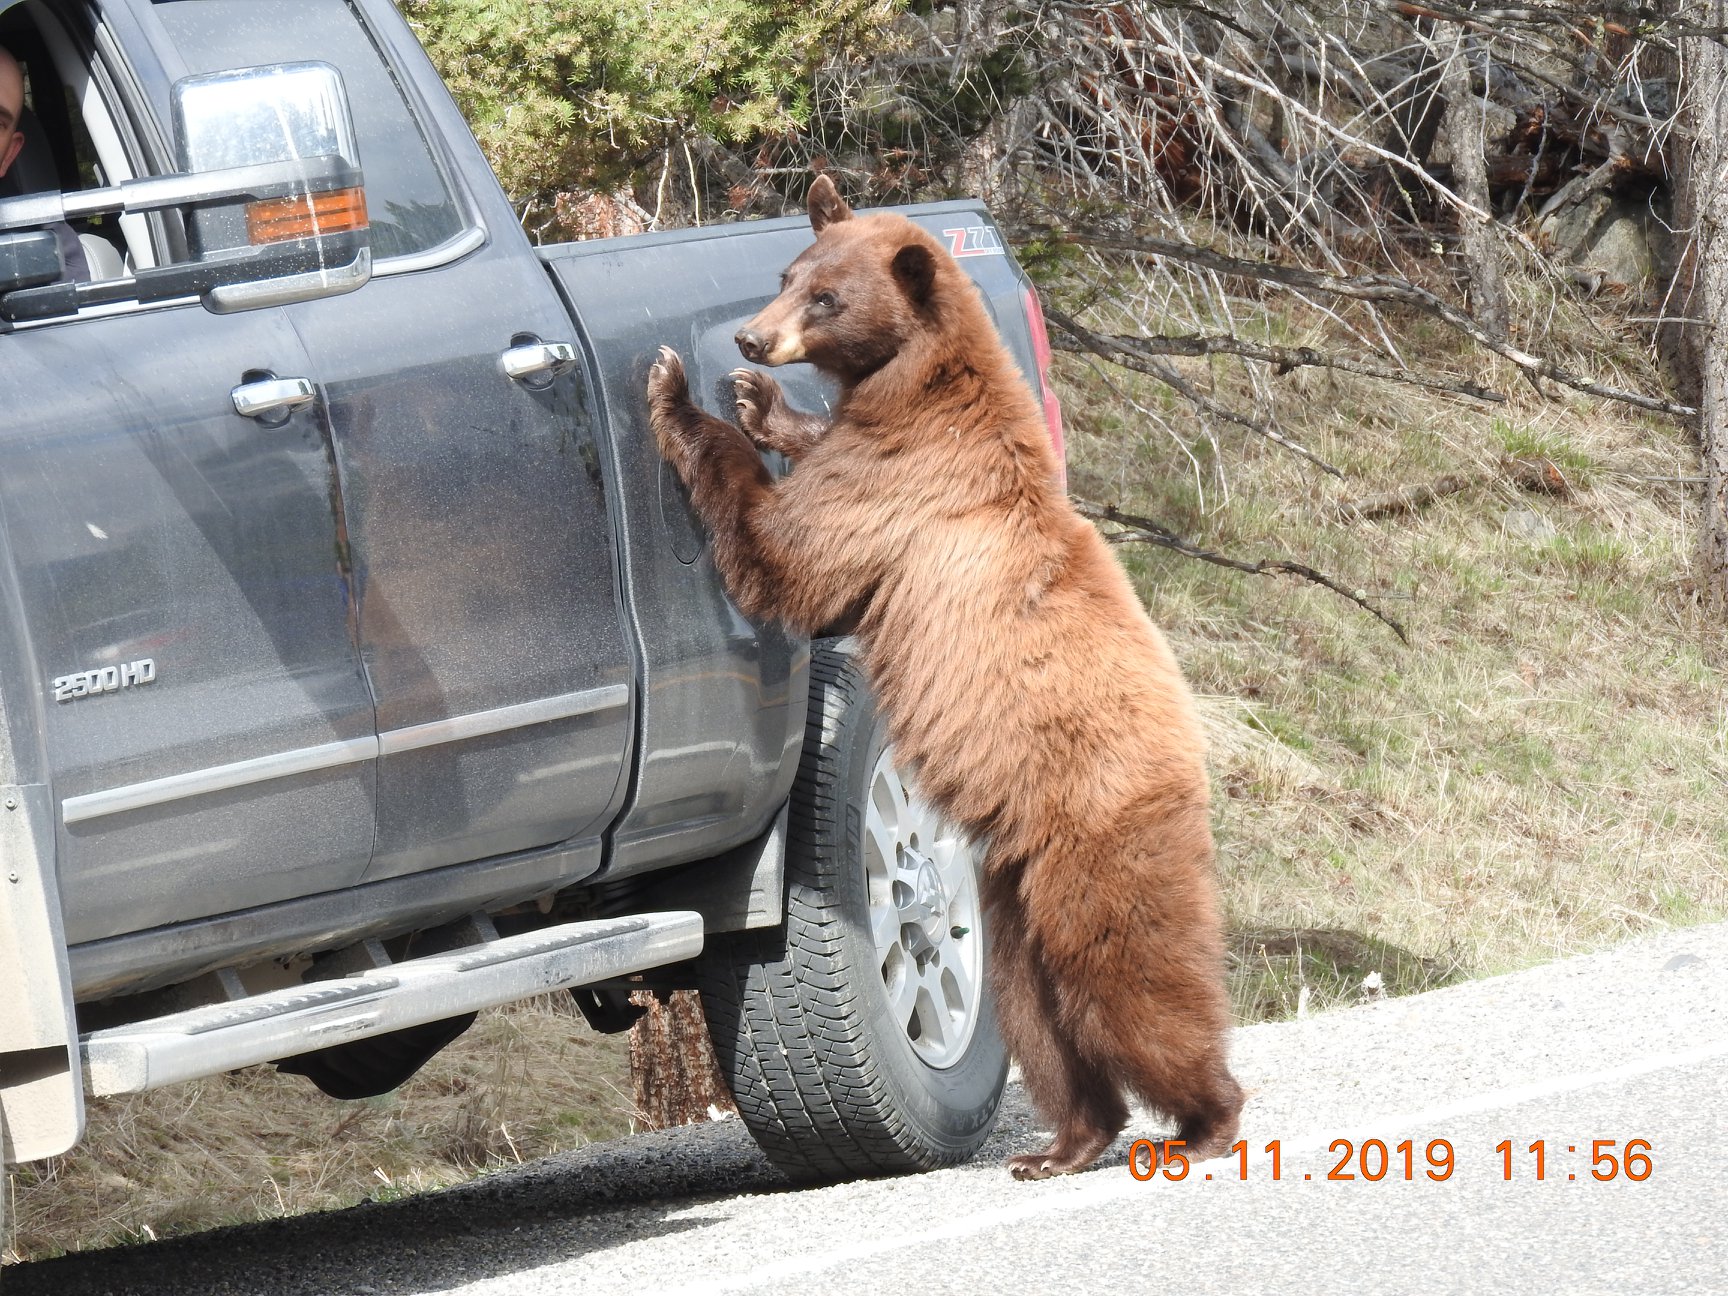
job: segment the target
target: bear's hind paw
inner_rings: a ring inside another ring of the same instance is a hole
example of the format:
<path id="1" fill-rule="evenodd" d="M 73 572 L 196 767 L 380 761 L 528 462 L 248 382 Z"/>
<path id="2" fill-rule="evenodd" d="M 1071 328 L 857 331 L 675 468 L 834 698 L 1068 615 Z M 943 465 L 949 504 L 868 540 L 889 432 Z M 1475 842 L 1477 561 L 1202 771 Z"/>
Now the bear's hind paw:
<path id="1" fill-rule="evenodd" d="M 1045 1154 L 1018 1155 L 1008 1158 L 1005 1164 L 1015 1180 L 1030 1181 L 1051 1177 L 1061 1172 L 1053 1168 L 1053 1163 Z"/>
<path id="2" fill-rule="evenodd" d="M 1042 1152 L 1009 1157 L 1005 1163 L 1015 1180 L 1030 1181 L 1078 1172 L 1091 1165 L 1112 1140 L 1106 1137 L 1100 1141 L 1089 1140 L 1083 1147 L 1074 1151 L 1065 1151 L 1059 1144 Z"/>

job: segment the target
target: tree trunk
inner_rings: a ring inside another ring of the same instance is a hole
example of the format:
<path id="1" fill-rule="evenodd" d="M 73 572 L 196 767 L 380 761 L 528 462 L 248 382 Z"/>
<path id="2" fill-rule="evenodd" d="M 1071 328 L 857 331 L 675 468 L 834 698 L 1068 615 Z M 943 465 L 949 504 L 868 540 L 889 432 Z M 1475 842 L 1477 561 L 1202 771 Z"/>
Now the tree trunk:
<path id="1" fill-rule="evenodd" d="M 629 1031 L 633 1098 L 639 1129 L 652 1130 L 705 1122 L 713 1118 L 713 1112 L 737 1113 L 714 1056 L 699 998 L 695 991 L 675 991 L 665 1003 L 650 992 L 635 992 L 630 1000 L 648 1010 Z"/>
<path id="2" fill-rule="evenodd" d="M 1381 147 L 1420 168 L 1427 165 L 1445 115 L 1442 66 L 1432 39 L 1434 23 L 1424 16 L 1412 19 L 1411 28 L 1419 43 L 1416 66 L 1408 81 L 1398 88 Z M 1404 217 L 1419 224 L 1422 218 L 1412 206 L 1410 193 L 1397 168 L 1382 167 L 1376 185 L 1378 202 L 1385 206 L 1401 205 Z"/>
<path id="3" fill-rule="evenodd" d="M 1419 166 L 1426 163 L 1436 141 L 1446 106 L 1442 91 L 1443 69 L 1433 39 L 1436 24 L 1428 18 L 1418 17 L 1412 21 L 1412 29 L 1420 42 L 1417 67 L 1401 98 L 1395 99 L 1392 120 L 1382 146 Z"/>
<path id="4" fill-rule="evenodd" d="M 1696 290 L 1685 307 L 1688 318 L 1694 319 L 1701 376 L 1699 435 L 1705 487 L 1700 532 L 1699 588 L 1708 602 L 1719 609 L 1728 609 L 1728 322 L 1728 178 L 1723 175 L 1728 162 L 1728 52 L 1717 42 L 1696 36 L 1685 42 L 1686 112 L 1694 146 L 1683 164 L 1688 172 L 1684 189 L 1691 221 Z"/>
<path id="5" fill-rule="evenodd" d="M 1455 190 L 1464 201 L 1484 212 L 1491 211 L 1485 155 L 1486 117 L 1483 102 L 1472 93 L 1467 50 L 1461 45 L 1448 60 L 1444 83 L 1447 103 L 1446 126 L 1453 157 Z M 1459 217 L 1469 280 L 1472 311 L 1489 335 L 1504 341 L 1509 331 L 1509 312 L 1501 261 L 1501 249 L 1491 220 L 1464 214 Z"/>

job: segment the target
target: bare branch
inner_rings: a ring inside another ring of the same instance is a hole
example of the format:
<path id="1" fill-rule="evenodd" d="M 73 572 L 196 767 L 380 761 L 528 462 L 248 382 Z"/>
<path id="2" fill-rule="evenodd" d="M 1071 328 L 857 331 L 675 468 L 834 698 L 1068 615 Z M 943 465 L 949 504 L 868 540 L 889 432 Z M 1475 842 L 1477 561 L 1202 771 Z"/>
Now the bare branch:
<path id="1" fill-rule="evenodd" d="M 1446 474 L 1428 483 L 1398 488 L 1352 501 L 1337 501 L 1330 506 L 1329 513 L 1336 521 L 1357 522 L 1417 511 L 1440 499 L 1476 487 L 1492 484 L 1496 478 L 1488 472 Z M 1502 456 L 1499 467 L 1512 484 L 1525 491 L 1569 498 L 1573 488 L 1563 472 L 1554 462 L 1544 457 L 1509 456 Z"/>
<path id="2" fill-rule="evenodd" d="M 1296 347 L 1257 343 L 1230 336 L 1170 335 L 1145 336 L 1101 334 L 1088 330 L 1056 307 L 1045 306 L 1046 319 L 1095 354 L 1111 349 L 1133 356 L 1173 355 L 1195 357 L 1224 354 L 1235 355 L 1272 365 L 1277 376 L 1301 367 L 1320 367 L 1453 394 L 1479 401 L 1504 403 L 1506 395 L 1467 381 L 1449 381 L 1325 352 L 1306 346 Z M 1057 349 L 1082 349 L 1058 337 L 1052 340 Z"/>
<path id="3" fill-rule="evenodd" d="M 1199 391 L 1174 368 L 1149 355 L 1140 356 L 1093 334 L 1058 310 L 1046 307 L 1046 317 L 1079 341 L 1084 349 L 1122 366 L 1157 377 L 1206 412 L 1254 432 L 1315 465 L 1332 476 L 1343 478 L 1341 471 L 1272 427 L 1269 422 L 1233 411 Z"/>
<path id="4" fill-rule="evenodd" d="M 1124 512 L 1114 506 L 1071 497 L 1072 504 L 1081 515 L 1096 522 L 1107 522 L 1122 527 L 1124 531 L 1108 538 L 1112 543 L 1143 542 L 1166 548 L 1190 558 L 1233 570 L 1255 575 L 1293 575 L 1336 593 L 1384 623 L 1408 646 L 1408 634 L 1398 621 L 1372 606 L 1366 591 L 1349 589 L 1308 565 L 1285 559 L 1240 560 L 1196 545 L 1152 520 Z"/>
<path id="5" fill-rule="evenodd" d="M 1475 320 L 1427 290 L 1400 278 L 1378 274 L 1339 276 L 1271 262 L 1251 261 L 1174 240 L 1082 230 L 1030 230 L 1033 237 L 1184 261 L 1222 273 L 1366 301 L 1404 305 L 1440 319 L 1478 344 L 1517 365 L 1533 382 L 1544 378 L 1590 395 L 1682 419 L 1694 418 L 1698 412 L 1693 406 L 1607 386 L 1573 373 L 1549 358 L 1536 356 L 1490 336 Z"/>
<path id="6" fill-rule="evenodd" d="M 1438 500 L 1484 483 L 1488 479 L 1480 474 L 1446 474 L 1429 483 L 1403 487 L 1369 496 L 1355 501 L 1338 501 L 1328 510 L 1336 520 L 1348 522 L 1363 521 L 1417 511 Z"/>

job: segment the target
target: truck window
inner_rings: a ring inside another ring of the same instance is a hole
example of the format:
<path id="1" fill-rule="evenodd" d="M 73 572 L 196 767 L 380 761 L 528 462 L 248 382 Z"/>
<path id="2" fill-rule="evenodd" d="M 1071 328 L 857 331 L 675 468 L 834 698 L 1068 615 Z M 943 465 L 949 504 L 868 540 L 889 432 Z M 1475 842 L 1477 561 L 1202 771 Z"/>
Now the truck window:
<path id="1" fill-rule="evenodd" d="M 10 52 L 23 74 L 25 93 L 19 128 L 26 142 L 0 183 L 0 197 L 98 187 L 132 177 L 124 147 L 79 47 L 89 41 L 76 12 L 52 12 L 38 2 L 13 6 L 0 17 L 0 44 Z M 106 215 L 74 219 L 66 228 L 77 234 L 79 264 L 68 263 L 68 279 L 117 279 L 127 272 L 123 259 L 148 241 L 143 218 Z M 138 264 L 154 265 L 147 253 Z"/>
<path id="2" fill-rule="evenodd" d="M 344 0 L 154 0 L 154 10 L 190 74 L 309 59 L 333 63 L 343 76 L 359 142 L 365 179 L 374 256 L 380 259 L 428 251 L 461 233 L 466 223 L 439 164 L 385 62 L 352 6 Z"/>

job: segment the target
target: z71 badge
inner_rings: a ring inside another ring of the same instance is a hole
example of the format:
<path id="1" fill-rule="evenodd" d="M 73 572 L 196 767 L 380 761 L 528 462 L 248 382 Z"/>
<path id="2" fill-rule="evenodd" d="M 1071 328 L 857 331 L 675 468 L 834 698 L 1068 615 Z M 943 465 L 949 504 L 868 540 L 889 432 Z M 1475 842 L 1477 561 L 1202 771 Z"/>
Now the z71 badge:
<path id="1" fill-rule="evenodd" d="M 973 226 L 943 229 L 942 234 L 948 241 L 948 249 L 951 255 L 956 258 L 992 255 L 1004 255 L 1004 248 L 999 236 L 991 226 Z"/>
<path id="2" fill-rule="evenodd" d="M 142 659 L 117 666 L 111 666 L 58 677 L 52 681 L 54 701 L 64 702 L 153 682 L 156 677 L 156 667 L 153 659 Z"/>

